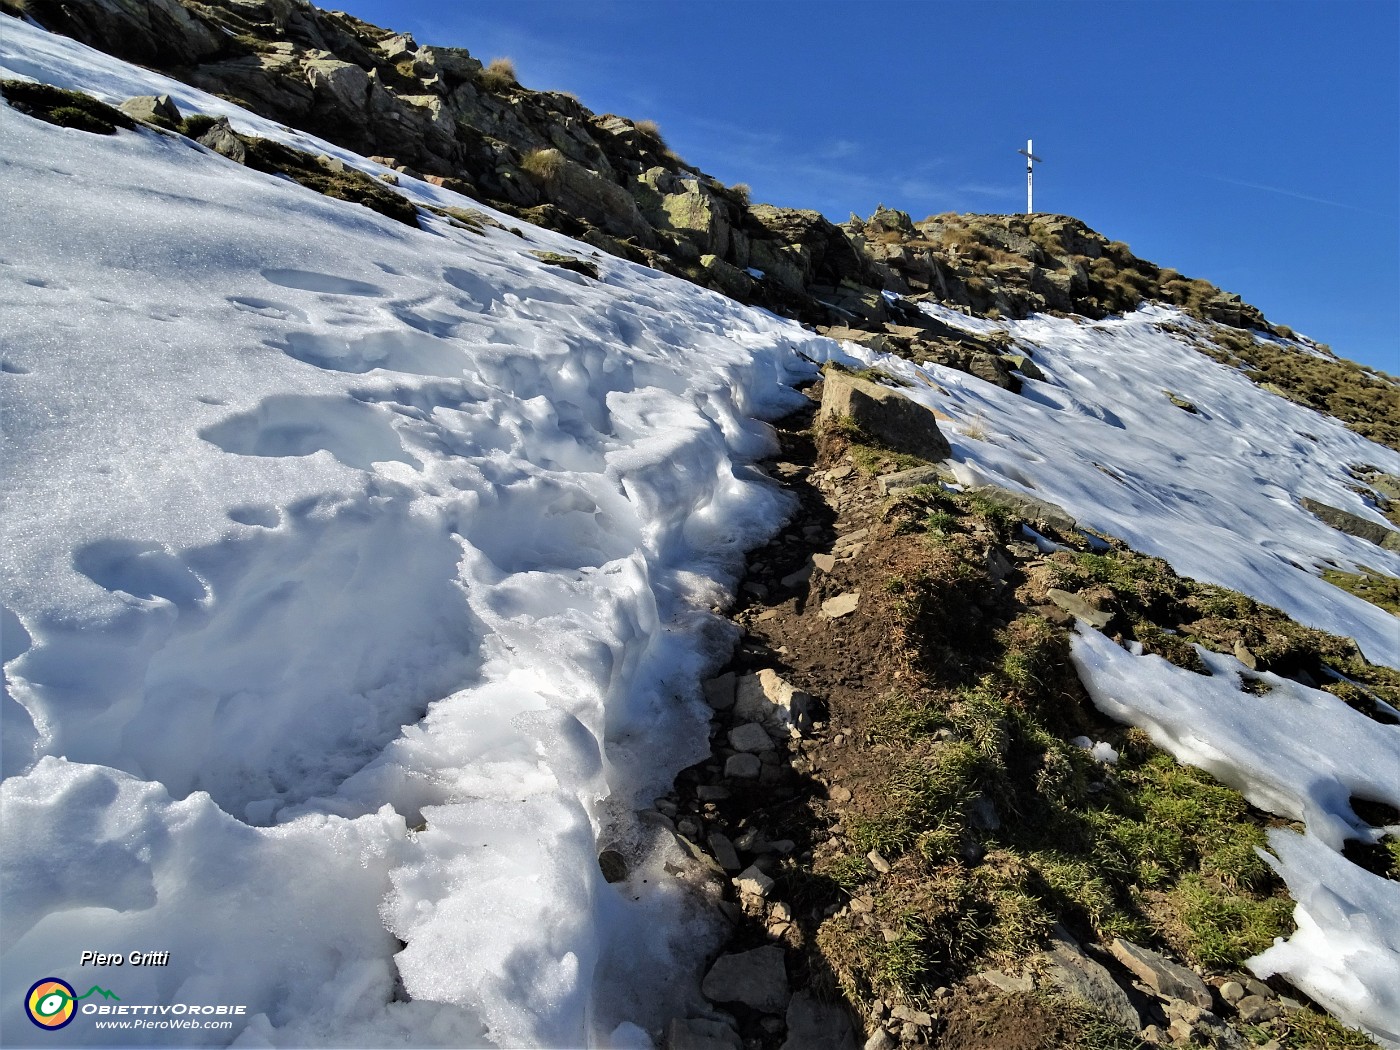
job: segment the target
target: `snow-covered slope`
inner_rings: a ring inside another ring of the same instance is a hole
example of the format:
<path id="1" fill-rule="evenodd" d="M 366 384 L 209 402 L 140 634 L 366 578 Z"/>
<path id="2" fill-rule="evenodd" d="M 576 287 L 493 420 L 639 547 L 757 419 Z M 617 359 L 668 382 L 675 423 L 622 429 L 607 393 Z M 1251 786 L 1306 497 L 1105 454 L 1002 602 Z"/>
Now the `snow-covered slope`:
<path id="1" fill-rule="evenodd" d="M 583 1045 L 635 1039 L 698 995 L 691 977 L 714 935 L 688 890 L 662 866 L 681 857 L 631 816 L 709 749 L 698 679 L 732 642 L 731 628 L 713 614 L 746 549 L 776 529 L 788 506 L 782 492 L 744 464 L 770 447 L 761 419 L 801 402 L 789 385 L 827 356 L 867 356 L 675 279 L 604 256 L 598 281 L 541 263 L 532 250 L 594 255 L 586 246 L 529 227 L 473 233 L 428 214 L 419 232 L 145 129 L 105 138 L 47 125 L 0 106 L 0 348 L 5 437 L 3 804 L 0 1026 L 27 1032 L 23 991 L 45 975 L 112 988 L 124 1003 L 244 1005 L 233 1029 L 97 1029 L 93 1015 L 41 1037 L 49 1045 Z M 962 475 L 1032 491 L 1192 576 L 1237 588 L 1322 628 L 1355 636 L 1371 660 L 1400 665 L 1396 620 L 1314 576 L 1324 561 L 1400 573 L 1400 557 L 1327 528 L 1295 502 L 1302 495 L 1370 515 L 1344 482 L 1347 462 L 1400 472 L 1400 457 L 1259 389 L 1160 327 L 1181 317 L 1156 308 L 1091 326 L 1040 317 L 1010 326 L 1048 376 L 1017 397 L 961 373 L 884 359 L 916 396 L 964 421 L 950 433 Z M 241 129 L 381 171 L 363 159 L 72 43 L 0 18 L 0 69 L 116 100 L 168 91 L 185 112 L 228 113 Z M 1396 1012 L 1369 984 L 1332 999 L 1383 1031 Z M 81 951 L 169 951 L 165 966 L 79 967 Z M 607 885 L 595 857 L 606 846 L 629 857 L 631 878 Z M 425 204 L 476 205 L 406 177 L 402 189 Z M 1325 870 L 1318 858 L 1282 843 L 1288 873 Z M 1191 397 L 1197 416 L 1170 406 L 1162 387 Z M 1371 935 L 1380 976 L 1396 951 Z M 1363 936 L 1334 922 L 1307 937 Z M 1335 879 L 1341 916 L 1359 893 Z M 1393 885 L 1365 890 L 1395 908 Z M 1154 703 L 1176 688 L 1156 673 Z"/>
<path id="2" fill-rule="evenodd" d="M 0 193 L 6 225 L 0 257 L 6 451 L 5 650 L 4 1029 L 21 1032 L 23 987 L 48 974 L 109 986 L 127 1003 L 245 1003 L 250 1021 L 243 1042 L 473 1045 L 583 1045 L 624 1020 L 658 1023 L 691 991 L 672 979 L 709 946 L 707 929 L 629 819 L 707 750 L 707 715 L 696 683 L 731 643 L 728 624 L 709 613 L 749 548 L 780 523 L 786 498 L 743 463 L 770 447 L 761 417 L 800 399 L 786 383 L 812 367 L 794 352 L 817 337 L 650 270 L 602 257 L 600 281 L 541 263 L 531 249 L 589 250 L 536 229 L 472 233 L 430 216 L 422 233 L 147 130 L 102 137 L 52 126 L 0 106 Z M 2 65 L 117 98 L 170 83 L 5 20 Z M 101 1033 L 82 1017 L 55 1041 L 228 1042 L 228 1032 Z M 79 969 L 81 951 L 168 950 L 162 968 Z M 630 883 L 607 886 L 595 857 L 613 838 L 639 867 Z M 187 110 L 230 108 L 183 88 Z M 396 976 L 413 1002 L 392 1004 Z"/>

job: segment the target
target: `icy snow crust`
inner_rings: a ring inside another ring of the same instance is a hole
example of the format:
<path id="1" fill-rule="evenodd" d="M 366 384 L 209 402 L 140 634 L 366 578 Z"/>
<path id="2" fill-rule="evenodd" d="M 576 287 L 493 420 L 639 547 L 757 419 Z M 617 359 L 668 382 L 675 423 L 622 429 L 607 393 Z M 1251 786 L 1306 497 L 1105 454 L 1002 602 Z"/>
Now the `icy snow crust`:
<path id="1" fill-rule="evenodd" d="M 714 930 L 662 863 L 673 858 L 630 817 L 708 750 L 708 714 L 696 683 L 729 649 L 732 628 L 708 610 L 732 585 L 744 551 L 772 533 L 789 510 L 785 495 L 745 463 L 771 449 L 771 431 L 754 420 L 802 401 L 791 387 L 823 339 L 680 281 L 604 256 L 599 282 L 540 263 L 528 250 L 590 251 L 541 230 L 474 234 L 427 215 L 423 233 L 144 129 L 105 137 L 54 127 L 0 106 L 0 311 L 5 417 L 3 920 L 0 1020 L 10 1042 L 32 1027 L 20 1010 L 25 988 L 45 975 L 112 988 L 124 1003 L 246 1004 L 236 1031 L 100 1031 L 82 1016 L 44 1043 L 587 1046 L 683 1012 Z M 169 91 L 186 112 L 230 112 L 230 105 L 4 18 L 0 67 L 108 97 Z M 79 969 L 81 951 L 168 950 L 165 968 Z M 361 159 L 239 113 L 238 126 L 372 166 Z M 629 882 L 606 885 L 595 857 L 602 846 L 618 848 L 634 865 Z M 405 180 L 420 197 L 469 207 L 473 202 Z"/>
<path id="2" fill-rule="evenodd" d="M 18 1005 L 28 983 L 51 974 L 88 987 L 80 951 L 169 950 L 170 966 L 102 974 L 126 1003 L 246 1003 L 236 1045 L 645 1045 L 643 1030 L 684 1009 L 712 931 L 661 867 L 668 854 L 627 818 L 708 748 L 696 681 L 732 639 L 705 606 L 722 598 L 745 548 L 768 535 L 787 512 L 782 495 L 743 464 L 771 447 L 759 417 L 786 409 L 806 356 L 876 363 L 913 382 L 909 393 L 961 420 L 947 426 L 959 477 L 1031 492 L 1195 577 L 1233 587 L 1319 627 L 1356 637 L 1372 661 L 1400 663 L 1395 620 L 1316 578 L 1324 563 L 1400 572 L 1398 556 L 1329 529 L 1296 503 L 1304 495 L 1374 518 L 1346 483 L 1347 462 L 1400 472 L 1400 457 L 1255 386 L 1161 327 L 1196 324 L 1163 307 L 1088 325 L 1042 317 L 1006 325 L 927 307 L 953 324 L 1010 331 L 1048 376 L 1014 396 L 964 374 L 845 348 L 662 275 L 603 256 L 600 282 L 539 264 L 526 250 L 592 251 L 546 231 L 468 233 L 431 217 L 421 233 L 144 130 L 101 139 L 1 110 L 0 329 L 5 437 L 3 807 L 0 1023 L 8 1041 L 29 1026 Z M 1374 837 L 1346 805 L 1350 793 L 1397 802 L 1395 733 L 1294 682 L 1245 698 L 1232 660 L 1208 656 L 1208 679 L 1125 652 L 1090 631 L 1075 643 L 1076 658 L 1096 700 L 1276 812 L 1306 820 L 1308 834 L 1275 833 L 1273 862 L 1298 900 L 1299 932 L 1253 961 L 1258 973 L 1282 972 L 1347 1020 L 1394 1042 L 1400 1025 L 1396 887 L 1350 864 L 1336 849 L 1344 837 Z M 229 115 L 236 127 L 380 172 L 364 159 L 159 76 L 6 19 L 0 21 L 0 68 L 116 101 L 168 92 L 185 111 Z M 606 886 L 594 858 L 601 845 L 621 849 L 635 866 L 628 883 Z M 145 1031 L 127 1044 L 229 1042 L 229 1033 Z M 44 1044 L 119 1043 L 81 1017 Z M 421 202 L 472 206 L 452 193 L 403 177 L 402 188 Z M 1199 416 L 1171 407 L 1162 388 L 1190 396 Z"/>

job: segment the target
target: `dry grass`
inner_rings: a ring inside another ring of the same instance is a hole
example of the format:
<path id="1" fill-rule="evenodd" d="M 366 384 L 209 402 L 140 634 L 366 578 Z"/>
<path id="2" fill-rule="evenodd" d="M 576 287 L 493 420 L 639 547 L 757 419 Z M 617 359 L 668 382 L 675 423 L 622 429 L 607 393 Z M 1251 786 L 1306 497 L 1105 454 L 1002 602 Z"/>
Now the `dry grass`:
<path id="1" fill-rule="evenodd" d="M 564 169 L 566 159 L 557 148 L 533 149 L 523 160 L 521 166 L 526 173 L 545 184 L 552 184 L 557 181 Z"/>
<path id="2" fill-rule="evenodd" d="M 507 57 L 496 57 L 479 72 L 477 78 L 479 84 L 494 93 L 501 93 L 519 86 L 514 61 Z"/>

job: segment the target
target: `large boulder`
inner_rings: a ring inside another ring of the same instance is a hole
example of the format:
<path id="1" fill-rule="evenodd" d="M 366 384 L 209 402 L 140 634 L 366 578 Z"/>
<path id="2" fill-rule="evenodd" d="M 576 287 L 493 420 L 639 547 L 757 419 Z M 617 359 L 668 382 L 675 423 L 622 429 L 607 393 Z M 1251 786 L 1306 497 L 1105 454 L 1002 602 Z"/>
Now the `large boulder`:
<path id="1" fill-rule="evenodd" d="M 869 436 L 892 450 L 935 462 L 947 458 L 951 452 L 950 445 L 939 429 L 933 412 L 895 389 L 835 370 L 829 370 L 825 378 L 821 414 L 825 418 L 848 417 Z"/>
<path id="2" fill-rule="evenodd" d="M 665 226 L 692 240 L 702 251 L 722 257 L 728 253 L 730 225 L 726 207 L 697 179 L 689 179 L 681 181 L 681 191 L 663 196 L 660 203 Z"/>
<path id="3" fill-rule="evenodd" d="M 1400 552 L 1400 533 L 1380 524 L 1360 516 L 1307 497 L 1301 497 L 1300 502 L 1304 508 L 1335 529 L 1393 551 Z"/>

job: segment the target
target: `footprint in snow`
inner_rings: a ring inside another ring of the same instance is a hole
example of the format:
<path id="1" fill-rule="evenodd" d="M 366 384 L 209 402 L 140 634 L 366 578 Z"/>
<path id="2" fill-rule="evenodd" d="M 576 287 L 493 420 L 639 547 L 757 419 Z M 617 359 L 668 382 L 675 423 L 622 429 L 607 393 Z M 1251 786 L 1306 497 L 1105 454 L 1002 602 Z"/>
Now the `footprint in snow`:
<path id="1" fill-rule="evenodd" d="M 387 295 L 386 291 L 377 285 L 318 272 L 283 268 L 266 268 L 261 271 L 262 276 L 271 283 L 293 289 L 330 294 L 381 298 Z"/>

